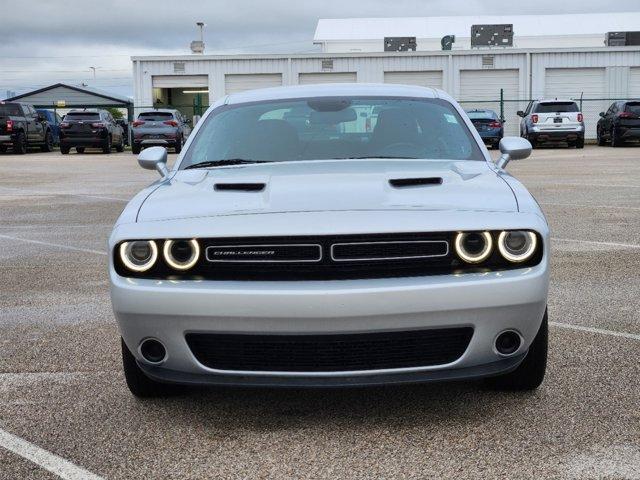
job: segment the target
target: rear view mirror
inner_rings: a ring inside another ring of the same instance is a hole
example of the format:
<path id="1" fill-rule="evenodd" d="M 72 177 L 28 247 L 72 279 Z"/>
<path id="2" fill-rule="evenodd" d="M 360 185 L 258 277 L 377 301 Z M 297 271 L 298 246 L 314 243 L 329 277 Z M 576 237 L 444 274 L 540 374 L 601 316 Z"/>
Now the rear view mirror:
<path id="1" fill-rule="evenodd" d="M 167 150 L 163 147 L 156 146 L 145 149 L 138 155 L 138 163 L 142 168 L 152 170 L 157 170 L 163 178 L 168 176 L 169 172 L 166 165 L 167 159 Z"/>
<path id="2" fill-rule="evenodd" d="M 338 111 L 313 111 L 309 118 L 310 124 L 331 125 L 335 125 L 340 123 L 351 122 L 357 120 L 357 115 L 354 109 L 350 108 Z"/>
<path id="3" fill-rule="evenodd" d="M 520 117 L 524 117 L 525 116 L 524 111 L 517 111 L 517 115 Z"/>
<path id="4" fill-rule="evenodd" d="M 500 141 L 499 148 L 502 154 L 496 163 L 498 167 L 503 169 L 512 160 L 519 160 L 527 158 L 531 153 L 532 147 L 529 141 L 523 138 L 517 137 L 505 137 Z"/>

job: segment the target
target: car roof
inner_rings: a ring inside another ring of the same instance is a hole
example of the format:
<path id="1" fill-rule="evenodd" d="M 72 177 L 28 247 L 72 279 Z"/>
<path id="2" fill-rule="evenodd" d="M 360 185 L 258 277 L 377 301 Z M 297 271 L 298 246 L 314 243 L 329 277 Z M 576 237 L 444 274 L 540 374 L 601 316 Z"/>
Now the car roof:
<path id="1" fill-rule="evenodd" d="M 553 98 L 555 99 L 542 99 L 536 101 L 539 103 L 576 103 L 576 101 L 571 99 Z"/>
<path id="2" fill-rule="evenodd" d="M 173 114 L 177 112 L 177 110 L 175 109 L 162 109 L 158 108 L 160 109 L 150 109 L 144 110 L 139 113 L 139 115 L 145 113 L 169 113 Z"/>
<path id="3" fill-rule="evenodd" d="M 388 84 L 344 83 L 333 83 L 329 84 L 301 85 L 276 87 L 253 90 L 231 94 L 226 99 L 226 104 L 234 104 L 261 101 L 329 96 L 369 96 L 421 98 L 450 98 L 445 92 L 432 88 L 406 85 Z"/>

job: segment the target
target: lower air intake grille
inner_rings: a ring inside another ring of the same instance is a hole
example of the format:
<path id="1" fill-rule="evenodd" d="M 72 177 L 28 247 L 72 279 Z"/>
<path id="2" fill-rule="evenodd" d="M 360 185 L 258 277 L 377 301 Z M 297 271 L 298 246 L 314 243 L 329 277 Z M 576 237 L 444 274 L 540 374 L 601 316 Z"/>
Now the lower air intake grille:
<path id="1" fill-rule="evenodd" d="M 192 352 L 199 362 L 207 367 L 221 370 L 277 372 L 332 372 L 423 367 L 450 363 L 461 357 L 470 342 L 473 332 L 471 327 L 420 330 L 416 331 L 318 335 L 264 335 L 242 334 L 214 334 L 194 333 L 186 335 L 186 340 Z"/>

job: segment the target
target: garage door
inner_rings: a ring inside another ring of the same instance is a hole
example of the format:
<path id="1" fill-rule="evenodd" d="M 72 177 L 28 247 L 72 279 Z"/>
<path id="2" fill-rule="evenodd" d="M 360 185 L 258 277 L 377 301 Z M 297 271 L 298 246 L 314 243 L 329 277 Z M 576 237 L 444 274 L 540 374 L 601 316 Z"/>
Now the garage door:
<path id="1" fill-rule="evenodd" d="M 282 85 L 282 74 L 227 74 L 225 77 L 225 93 L 230 94 L 250 90 L 262 88 L 274 87 Z"/>
<path id="2" fill-rule="evenodd" d="M 165 75 L 161 76 L 152 76 L 152 83 L 154 88 L 170 88 L 193 87 L 208 87 L 208 75 Z"/>
<path id="3" fill-rule="evenodd" d="M 640 68 L 636 67 L 634 68 L 630 68 L 629 73 L 628 97 L 634 99 L 640 99 Z"/>
<path id="4" fill-rule="evenodd" d="M 481 109 L 490 109 L 500 115 L 500 89 L 504 90 L 504 99 L 508 101 L 504 102 L 505 135 L 519 135 L 519 118 L 515 112 L 524 108 L 526 102 L 513 101 L 520 100 L 519 87 L 519 69 L 499 69 L 497 70 L 460 70 L 460 100 L 463 108 L 467 110 L 476 108 Z"/>
<path id="5" fill-rule="evenodd" d="M 441 89 L 442 87 L 443 76 L 442 71 L 412 71 L 408 72 L 384 72 L 384 83 L 412 85 L 435 88 Z"/>
<path id="6" fill-rule="evenodd" d="M 298 78 L 299 84 L 312 84 L 335 83 L 353 83 L 357 82 L 357 74 L 353 72 L 343 73 L 325 72 L 323 73 L 300 73 Z"/>
<path id="7" fill-rule="evenodd" d="M 600 112 L 607 109 L 610 102 L 595 99 L 606 98 L 606 77 L 604 68 L 548 68 L 545 72 L 545 87 L 544 94 L 545 98 L 579 99 L 582 94 L 583 100 L 582 107 L 586 129 L 585 138 L 596 138 L 596 126 Z"/>

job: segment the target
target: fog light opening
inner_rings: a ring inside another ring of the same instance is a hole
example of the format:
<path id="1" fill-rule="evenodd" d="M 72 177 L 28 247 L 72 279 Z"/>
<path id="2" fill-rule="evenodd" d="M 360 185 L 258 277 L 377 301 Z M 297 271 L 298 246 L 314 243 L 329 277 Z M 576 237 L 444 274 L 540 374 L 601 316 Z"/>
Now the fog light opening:
<path id="1" fill-rule="evenodd" d="M 165 361 L 166 357 L 166 349 L 163 344 L 159 341 L 155 339 L 146 339 L 141 343 L 139 348 L 141 356 L 150 364 L 159 364 Z"/>
<path id="2" fill-rule="evenodd" d="M 519 350 L 522 343 L 522 339 L 520 335 L 516 332 L 512 330 L 508 330 L 503 332 L 498 335 L 495 341 L 495 348 L 497 352 L 501 355 L 506 356 L 512 355 Z"/>

